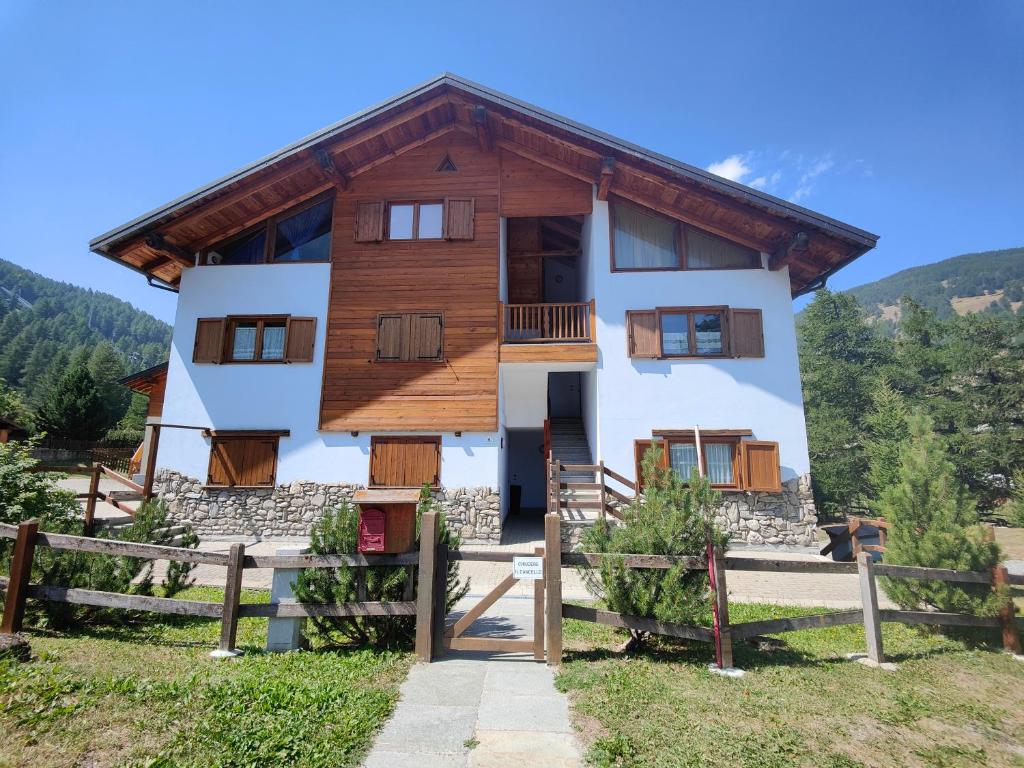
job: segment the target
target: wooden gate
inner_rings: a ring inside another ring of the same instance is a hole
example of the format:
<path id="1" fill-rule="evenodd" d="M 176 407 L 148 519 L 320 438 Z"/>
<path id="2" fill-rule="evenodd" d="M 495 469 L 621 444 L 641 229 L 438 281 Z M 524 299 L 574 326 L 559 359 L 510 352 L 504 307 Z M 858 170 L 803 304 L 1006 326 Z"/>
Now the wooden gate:
<path id="1" fill-rule="evenodd" d="M 533 638 L 512 638 L 483 635 L 466 635 L 467 630 L 501 597 L 520 581 L 512 572 L 514 557 L 529 556 L 529 553 L 466 552 L 446 549 L 438 554 L 438 570 L 445 573 L 448 561 L 507 563 L 510 573 L 455 622 L 449 624 L 445 617 L 437 621 L 437 628 L 444 628 L 438 647 L 444 650 L 471 651 L 484 651 L 498 653 L 532 653 L 535 660 L 545 661 L 545 578 L 533 580 Z M 544 548 L 537 547 L 532 556 L 544 558 Z M 443 611 L 444 595 L 442 590 L 437 596 Z"/>

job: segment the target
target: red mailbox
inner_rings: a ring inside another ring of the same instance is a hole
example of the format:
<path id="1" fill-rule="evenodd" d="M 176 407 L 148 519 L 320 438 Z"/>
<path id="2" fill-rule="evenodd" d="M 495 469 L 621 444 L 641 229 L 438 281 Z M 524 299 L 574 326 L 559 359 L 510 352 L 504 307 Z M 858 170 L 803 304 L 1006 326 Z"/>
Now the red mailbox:
<path id="1" fill-rule="evenodd" d="M 358 549 L 360 553 L 377 553 L 386 551 L 386 513 L 378 508 L 367 508 L 360 511 Z"/>
<path id="2" fill-rule="evenodd" d="M 394 554 L 412 551 L 415 546 L 415 532 L 416 510 L 419 493 L 418 489 L 367 489 L 356 491 L 352 500 L 359 506 L 358 549 L 359 553 L 379 553 Z"/>

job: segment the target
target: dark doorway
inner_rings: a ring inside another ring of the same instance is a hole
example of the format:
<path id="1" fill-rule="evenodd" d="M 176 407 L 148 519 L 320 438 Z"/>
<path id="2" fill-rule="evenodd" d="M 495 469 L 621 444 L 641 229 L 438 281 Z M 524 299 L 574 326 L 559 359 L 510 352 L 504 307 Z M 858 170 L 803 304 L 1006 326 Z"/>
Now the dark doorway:
<path id="1" fill-rule="evenodd" d="M 550 418 L 580 418 L 582 414 L 581 403 L 581 374 L 577 372 L 553 372 L 548 374 L 548 413 Z"/>
<path id="2" fill-rule="evenodd" d="M 543 452 L 544 442 L 544 432 L 540 429 L 515 429 L 507 431 L 508 455 L 508 471 L 511 501 L 514 501 L 517 494 L 519 503 L 518 510 L 513 502 L 511 513 L 543 513 L 546 506 L 546 478 Z"/>

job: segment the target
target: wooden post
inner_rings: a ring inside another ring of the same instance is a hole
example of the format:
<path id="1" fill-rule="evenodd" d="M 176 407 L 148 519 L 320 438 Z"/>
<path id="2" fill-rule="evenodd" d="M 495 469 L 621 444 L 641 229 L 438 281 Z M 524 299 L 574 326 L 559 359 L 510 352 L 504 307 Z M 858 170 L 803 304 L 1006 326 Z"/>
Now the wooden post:
<path id="1" fill-rule="evenodd" d="M 504 303 L 499 300 L 498 305 L 498 316 L 499 344 L 504 343 L 505 335 L 505 312 Z"/>
<path id="2" fill-rule="evenodd" d="M 91 469 L 90 483 L 85 511 L 84 528 L 84 536 L 90 537 L 94 535 L 94 519 L 98 496 L 98 489 L 101 473 L 100 464 L 94 463 Z"/>
<path id="3" fill-rule="evenodd" d="M 863 614 L 863 620 L 867 645 L 868 657 L 873 663 L 880 664 L 884 662 L 880 619 L 876 586 L 874 574 L 872 553 L 862 551 L 857 555 L 857 559 Z"/>
<path id="4" fill-rule="evenodd" d="M 157 455 L 159 444 L 160 428 L 159 424 L 146 425 L 152 429 L 152 437 L 150 442 L 149 451 L 147 458 L 143 488 L 143 501 L 149 501 L 153 496 L 153 488 L 156 465 Z"/>
<path id="5" fill-rule="evenodd" d="M 545 656 L 545 580 L 538 579 L 533 581 L 534 591 L 534 658 L 538 661 L 543 661 Z M 543 556 L 545 552 L 544 547 L 536 547 L 533 553 L 538 556 Z"/>
<path id="6" fill-rule="evenodd" d="M 596 303 L 594 298 L 589 301 L 589 329 L 590 337 L 589 341 L 592 343 L 596 343 Z"/>
<path id="7" fill-rule="evenodd" d="M 37 520 L 29 520 L 18 524 L 9 580 L 7 587 L 2 620 L 0 624 L 0 634 L 13 634 L 21 631 L 28 588 L 30 583 L 33 560 L 39 524 Z"/>
<path id="8" fill-rule="evenodd" d="M 998 615 L 1002 623 L 1002 642 L 1005 650 L 1018 655 L 1022 653 L 1022 648 L 1015 613 L 1015 607 L 1012 594 L 1008 594 L 1006 601 L 1001 607 Z M 993 569 L 992 584 L 994 590 L 1009 587 L 1008 570 L 1004 565 L 998 565 Z"/>
<path id="9" fill-rule="evenodd" d="M 852 552 L 854 560 L 859 560 L 859 556 L 862 552 L 862 545 L 860 541 L 858 533 L 861 522 L 859 518 L 857 518 L 850 522 L 848 526 L 850 537 Z"/>
<path id="10" fill-rule="evenodd" d="M 434 600 L 432 624 L 433 638 L 433 646 L 435 650 L 435 655 L 443 649 L 445 628 L 447 613 L 446 599 L 448 555 L 447 545 L 439 541 L 436 547 L 435 563 Z"/>
<path id="11" fill-rule="evenodd" d="M 439 538 L 439 520 L 437 512 L 427 512 L 422 516 L 419 561 L 416 624 L 416 653 L 420 661 L 429 662 L 433 659 L 433 616 L 435 565 L 436 546 Z"/>
<path id="12" fill-rule="evenodd" d="M 725 567 L 725 556 L 721 546 L 715 546 L 712 550 L 713 569 L 715 581 L 715 617 L 717 622 L 719 651 L 721 669 L 730 669 L 734 666 L 730 623 L 729 618 L 727 589 Z"/>
<path id="13" fill-rule="evenodd" d="M 216 657 L 229 657 L 239 655 L 239 651 L 235 648 L 239 613 L 240 596 L 244 569 L 245 545 L 240 543 L 231 544 L 229 552 L 229 562 L 227 568 L 223 606 L 221 634 L 218 650 L 210 654 Z"/>
<path id="14" fill-rule="evenodd" d="M 547 661 L 548 665 L 560 665 L 562 658 L 562 614 L 561 565 L 561 514 L 557 512 L 545 516 L 545 555 L 544 568 L 545 572 L 546 634 Z"/>
<path id="15" fill-rule="evenodd" d="M 605 521 L 606 513 L 606 497 L 605 484 L 606 482 L 604 461 L 602 460 L 598 463 L 599 469 L 599 511 L 599 519 L 603 522 Z"/>

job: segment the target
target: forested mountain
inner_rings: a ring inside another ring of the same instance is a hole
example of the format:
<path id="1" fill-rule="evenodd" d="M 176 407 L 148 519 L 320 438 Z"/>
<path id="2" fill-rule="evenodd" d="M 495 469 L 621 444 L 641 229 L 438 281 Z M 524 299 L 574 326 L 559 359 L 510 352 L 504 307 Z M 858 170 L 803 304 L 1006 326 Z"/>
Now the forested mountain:
<path id="1" fill-rule="evenodd" d="M 116 379 L 166 360 L 169 349 L 171 330 L 167 324 L 113 296 L 50 279 L 6 261 L 0 259 L 0 378 L 14 405 L 0 397 L 0 404 L 10 412 L 0 416 L 33 422 L 47 398 L 58 400 L 59 383 L 74 369 L 87 369 L 105 410 L 104 428 L 114 427 L 124 416 L 130 401 L 129 393 L 116 383 Z"/>
<path id="2" fill-rule="evenodd" d="M 978 312 L 1018 311 L 1024 298 L 1024 247 L 1008 249 L 961 255 L 930 264 L 903 270 L 881 280 L 854 288 L 845 292 L 854 297 L 870 317 L 891 321 L 898 318 L 900 298 L 908 296 L 924 307 L 933 310 L 940 319 Z"/>

